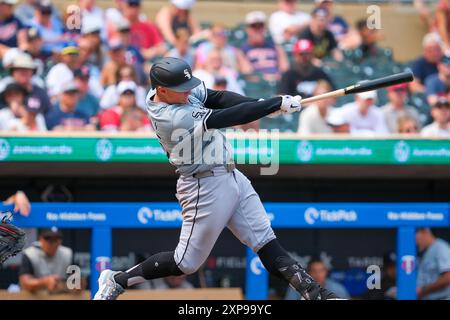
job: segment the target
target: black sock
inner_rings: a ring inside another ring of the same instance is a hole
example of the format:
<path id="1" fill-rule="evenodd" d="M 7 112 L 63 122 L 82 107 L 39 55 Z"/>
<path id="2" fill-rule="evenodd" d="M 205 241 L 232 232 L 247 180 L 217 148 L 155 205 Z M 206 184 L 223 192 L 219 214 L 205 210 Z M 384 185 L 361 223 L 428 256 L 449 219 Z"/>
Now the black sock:
<path id="1" fill-rule="evenodd" d="M 140 264 L 125 272 L 118 273 L 114 278 L 116 282 L 122 286 L 123 288 L 149 280 L 164 277 L 182 275 L 183 273 L 177 266 L 173 256 L 175 252 L 171 251 L 172 252 L 161 252 L 150 257 Z"/>
<path id="2" fill-rule="evenodd" d="M 280 273 L 279 269 L 292 265 L 297 263 L 281 245 L 277 239 L 274 239 L 262 247 L 257 253 L 262 263 L 269 273 L 281 279 L 286 280 L 284 276 Z"/>

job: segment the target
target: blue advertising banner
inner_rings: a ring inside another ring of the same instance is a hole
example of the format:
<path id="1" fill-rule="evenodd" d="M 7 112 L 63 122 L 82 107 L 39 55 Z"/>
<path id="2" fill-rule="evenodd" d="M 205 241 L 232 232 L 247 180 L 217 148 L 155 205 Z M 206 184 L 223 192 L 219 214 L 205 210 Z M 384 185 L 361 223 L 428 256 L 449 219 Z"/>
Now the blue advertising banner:
<path id="1" fill-rule="evenodd" d="M 449 226 L 449 203 L 266 203 L 265 207 L 274 228 L 394 228 L 402 226 L 416 226 L 444 227 Z M 33 210 L 30 217 L 14 216 L 15 222 L 22 227 L 33 227 L 58 226 L 62 228 L 90 228 L 104 226 L 114 228 L 177 228 L 181 226 L 182 219 L 180 205 L 175 202 L 156 202 L 152 203 L 33 203 Z"/>
<path id="2" fill-rule="evenodd" d="M 397 247 L 398 265 L 397 290 L 399 299 L 415 299 L 416 273 L 415 227 L 450 227 L 449 215 L 450 203 L 266 203 L 265 208 L 274 228 L 397 228 Z M 91 293 L 94 294 L 97 288 L 97 280 L 101 271 L 110 267 L 111 262 L 112 242 L 112 228 L 179 228 L 182 222 L 181 209 L 177 202 L 155 202 L 153 203 L 33 203 L 30 217 L 15 215 L 13 222 L 23 228 L 48 227 L 55 226 L 61 228 L 92 228 L 91 250 Z M 268 274 L 255 254 L 247 249 L 246 299 L 266 299 L 268 294 Z M 12 208 L 3 205 L 3 210 Z"/>

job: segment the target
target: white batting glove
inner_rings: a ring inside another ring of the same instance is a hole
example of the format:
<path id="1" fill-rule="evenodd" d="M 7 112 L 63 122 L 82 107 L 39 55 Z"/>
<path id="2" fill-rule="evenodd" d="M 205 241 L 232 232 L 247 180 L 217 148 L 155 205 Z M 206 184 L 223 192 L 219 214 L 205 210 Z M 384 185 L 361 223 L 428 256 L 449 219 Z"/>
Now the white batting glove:
<path id="1" fill-rule="evenodd" d="M 282 98 L 280 109 L 283 113 L 292 113 L 301 111 L 302 107 L 301 106 L 301 102 L 302 98 L 298 95 L 294 97 L 287 95 L 283 95 L 285 96 L 281 96 Z"/>

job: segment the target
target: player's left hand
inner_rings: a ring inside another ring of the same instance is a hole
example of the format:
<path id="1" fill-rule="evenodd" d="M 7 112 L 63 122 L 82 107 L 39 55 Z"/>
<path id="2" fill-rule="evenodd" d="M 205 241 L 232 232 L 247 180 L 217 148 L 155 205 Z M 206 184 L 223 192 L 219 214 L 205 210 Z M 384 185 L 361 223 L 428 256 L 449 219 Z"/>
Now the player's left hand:
<path id="1" fill-rule="evenodd" d="M 280 108 L 280 110 L 284 113 L 292 113 L 301 111 L 302 107 L 301 106 L 301 101 L 302 99 L 300 95 L 294 96 L 285 95 L 280 97 L 282 97 L 282 102 Z"/>

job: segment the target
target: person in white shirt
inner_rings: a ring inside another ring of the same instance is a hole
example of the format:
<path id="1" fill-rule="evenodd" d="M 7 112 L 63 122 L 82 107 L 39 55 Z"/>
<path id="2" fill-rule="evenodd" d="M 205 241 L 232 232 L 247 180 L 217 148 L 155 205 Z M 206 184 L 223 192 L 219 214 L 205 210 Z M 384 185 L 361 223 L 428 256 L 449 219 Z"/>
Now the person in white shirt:
<path id="1" fill-rule="evenodd" d="M 332 133 L 333 131 L 332 127 L 327 123 L 327 118 L 334 107 L 332 107 L 335 102 L 335 98 L 329 98 L 318 101 L 314 104 L 306 108 L 300 114 L 298 133 L 305 135 L 316 134 L 323 134 Z M 319 80 L 313 92 L 313 96 L 323 94 L 332 91 L 330 83 L 325 80 Z"/>
<path id="2" fill-rule="evenodd" d="M 434 120 L 434 122 L 424 127 L 421 131 L 421 135 L 425 137 L 450 137 L 450 102 L 445 98 L 441 96 L 435 103 L 432 107 L 431 111 L 431 115 Z"/>
<path id="3" fill-rule="evenodd" d="M 401 83 L 387 88 L 389 102 L 387 104 L 380 108 L 385 118 L 388 128 L 391 133 L 399 133 L 398 118 L 407 116 L 416 120 L 416 123 L 420 123 L 419 112 L 413 107 L 406 104 L 406 101 L 408 93 L 408 85 L 405 83 Z"/>
<path id="4" fill-rule="evenodd" d="M 304 12 L 296 10 L 296 0 L 278 0 L 278 4 L 279 10 L 275 12 L 270 16 L 269 23 L 269 28 L 271 35 L 273 39 L 276 44 L 281 44 L 285 42 L 289 42 L 290 39 L 294 37 L 303 29 L 308 25 L 311 18 L 310 15 Z"/>
<path id="5" fill-rule="evenodd" d="M 355 97 L 355 102 L 348 103 L 341 107 L 339 111 L 341 115 L 350 126 L 350 134 L 362 136 L 370 136 L 387 134 L 389 132 L 383 115 L 379 108 L 375 105 L 377 96 L 376 91 L 369 91 L 356 94 Z"/>
<path id="6" fill-rule="evenodd" d="M 220 77 L 226 79 L 227 85 L 226 90 L 234 92 L 240 94 L 244 94 L 242 88 L 237 80 L 237 75 L 236 71 L 229 68 L 224 65 L 223 60 L 221 53 L 219 49 L 212 49 L 209 53 L 204 69 L 197 69 L 193 72 L 193 76 L 197 77 L 204 82 L 207 88 L 212 88 L 215 82 L 215 78 Z"/>
<path id="7" fill-rule="evenodd" d="M 61 93 L 61 88 L 64 83 L 68 83 L 74 79 L 74 75 L 73 71 L 79 67 L 79 50 L 78 46 L 74 43 L 69 43 L 62 49 L 61 54 L 61 62 L 53 66 L 49 71 L 46 78 L 46 85 L 48 93 L 53 102 L 55 101 L 55 97 Z"/>

